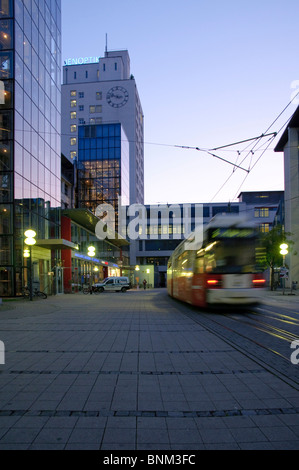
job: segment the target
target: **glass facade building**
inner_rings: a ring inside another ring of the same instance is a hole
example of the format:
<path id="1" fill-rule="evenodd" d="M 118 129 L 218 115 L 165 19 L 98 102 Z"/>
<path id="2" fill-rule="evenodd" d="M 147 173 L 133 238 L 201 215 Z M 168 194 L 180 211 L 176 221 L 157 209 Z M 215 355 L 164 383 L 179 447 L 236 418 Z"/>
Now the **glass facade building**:
<path id="1" fill-rule="evenodd" d="M 78 205 L 79 208 L 85 207 L 95 213 L 97 206 L 104 203 L 112 205 L 117 213 L 119 196 L 121 197 L 123 206 L 129 204 L 129 145 L 127 137 L 119 123 L 106 124 L 79 126 L 78 135 Z"/>
<path id="2" fill-rule="evenodd" d="M 27 259 L 23 257 L 24 243 L 24 231 L 29 228 L 35 230 L 37 240 L 45 240 L 59 237 L 60 224 L 59 215 L 59 208 L 61 204 L 61 97 L 60 83 L 61 65 L 61 0 L 0 0 L 0 296 L 17 296 L 28 279 Z M 33 250 L 31 259 L 35 278 L 39 279 L 42 288 L 46 290 L 51 263 L 51 250 L 36 245 Z"/>

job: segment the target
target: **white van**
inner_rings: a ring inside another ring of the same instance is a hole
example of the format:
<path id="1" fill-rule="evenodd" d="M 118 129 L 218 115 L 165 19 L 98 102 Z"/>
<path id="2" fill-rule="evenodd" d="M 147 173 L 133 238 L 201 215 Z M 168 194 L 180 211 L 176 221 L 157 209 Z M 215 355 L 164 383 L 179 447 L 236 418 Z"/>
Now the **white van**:
<path id="1" fill-rule="evenodd" d="M 106 278 L 102 281 L 94 284 L 94 287 L 97 288 L 98 292 L 109 291 L 118 291 L 125 292 L 131 288 L 131 285 L 128 277 L 109 277 L 107 278 Z"/>

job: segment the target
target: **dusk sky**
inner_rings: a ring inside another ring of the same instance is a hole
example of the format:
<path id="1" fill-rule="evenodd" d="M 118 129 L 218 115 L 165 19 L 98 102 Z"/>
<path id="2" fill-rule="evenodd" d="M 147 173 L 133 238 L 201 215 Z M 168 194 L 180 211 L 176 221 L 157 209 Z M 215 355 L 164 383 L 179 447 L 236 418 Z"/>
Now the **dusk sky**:
<path id="1" fill-rule="evenodd" d="M 299 0 L 250 0 L 213 0 L 115 0 L 111 2 L 96 0 L 62 0 L 62 59 L 77 57 L 104 56 L 107 33 L 109 50 L 128 50 L 131 61 L 131 72 L 135 78 L 144 114 L 145 166 L 145 203 L 227 202 L 236 200 L 240 191 L 284 190 L 283 155 L 273 151 L 287 122 L 299 104 L 299 96 L 291 103 L 276 122 L 271 126 L 299 89 L 298 30 Z M 248 142 L 216 151 L 212 149 L 261 135 L 266 132 L 281 132 L 274 140 L 263 139 L 258 142 Z M 181 146 L 203 149 L 244 168 L 240 170 L 202 150 L 181 148 Z"/>

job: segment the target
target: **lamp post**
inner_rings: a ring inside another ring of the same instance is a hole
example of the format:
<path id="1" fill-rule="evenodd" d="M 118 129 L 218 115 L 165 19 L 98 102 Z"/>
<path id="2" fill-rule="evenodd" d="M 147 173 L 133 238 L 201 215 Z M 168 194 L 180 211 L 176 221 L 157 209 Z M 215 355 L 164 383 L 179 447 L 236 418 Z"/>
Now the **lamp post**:
<path id="1" fill-rule="evenodd" d="M 288 253 L 288 245 L 285 243 L 284 243 L 280 245 L 280 253 L 283 257 L 283 296 L 285 292 L 285 279 L 286 275 L 285 264 L 285 255 L 289 254 Z"/>
<path id="2" fill-rule="evenodd" d="M 149 287 L 149 282 L 150 278 L 149 273 L 150 275 L 150 269 L 148 268 L 147 267 L 146 272 L 148 276 L 147 275 L 147 279 L 148 289 Z"/>
<path id="3" fill-rule="evenodd" d="M 137 271 L 138 277 L 135 272 L 135 283 L 136 281 L 137 291 L 139 288 L 139 274 L 138 272 L 140 269 L 139 265 L 136 265 L 135 267 L 135 271 Z"/>
<path id="4" fill-rule="evenodd" d="M 24 257 L 27 257 L 29 262 L 29 293 L 31 302 L 33 300 L 32 283 L 32 247 L 36 242 L 35 238 L 36 234 L 35 230 L 27 229 L 24 234 L 26 238 L 25 238 L 24 242 L 28 247 L 29 245 L 29 250 L 28 248 L 24 250 Z"/>
<path id="5" fill-rule="evenodd" d="M 92 258 L 96 257 L 95 256 L 95 247 L 93 246 L 89 246 L 88 249 L 88 256 L 90 256 Z M 90 273 L 91 279 L 91 285 L 93 281 L 93 279 L 92 281 L 93 273 L 93 265 L 92 263 L 91 270 L 91 275 Z M 92 284 L 90 287 L 90 294 L 92 294 Z"/>

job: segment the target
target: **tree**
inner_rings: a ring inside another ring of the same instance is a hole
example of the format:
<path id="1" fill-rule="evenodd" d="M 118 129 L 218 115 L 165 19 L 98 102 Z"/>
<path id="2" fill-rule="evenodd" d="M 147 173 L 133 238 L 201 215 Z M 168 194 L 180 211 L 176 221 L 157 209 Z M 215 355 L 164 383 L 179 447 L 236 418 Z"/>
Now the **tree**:
<path id="1" fill-rule="evenodd" d="M 281 225 L 278 225 L 274 227 L 269 232 L 261 234 L 262 247 L 264 248 L 264 259 L 265 265 L 270 268 L 270 282 L 271 290 L 275 289 L 274 288 L 274 268 L 282 265 L 282 256 L 280 253 L 280 245 L 283 243 L 287 243 L 290 247 L 294 242 L 287 237 L 291 237 L 291 233 L 285 232 Z"/>

